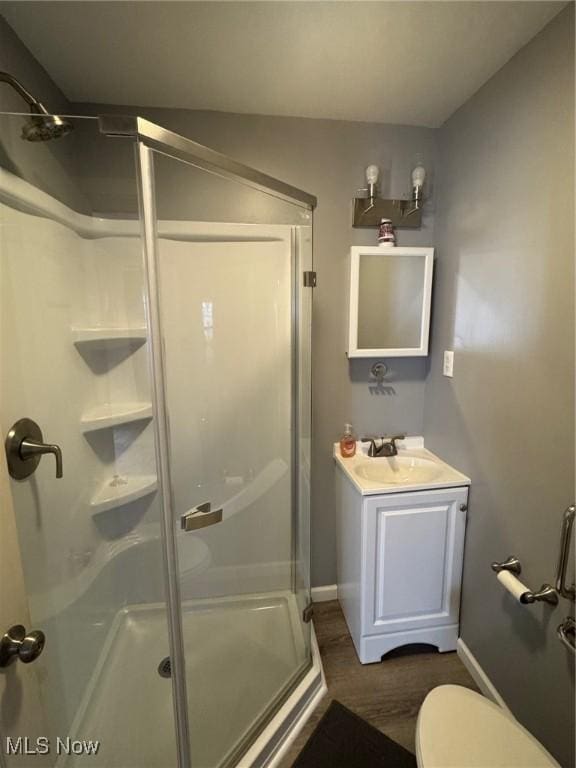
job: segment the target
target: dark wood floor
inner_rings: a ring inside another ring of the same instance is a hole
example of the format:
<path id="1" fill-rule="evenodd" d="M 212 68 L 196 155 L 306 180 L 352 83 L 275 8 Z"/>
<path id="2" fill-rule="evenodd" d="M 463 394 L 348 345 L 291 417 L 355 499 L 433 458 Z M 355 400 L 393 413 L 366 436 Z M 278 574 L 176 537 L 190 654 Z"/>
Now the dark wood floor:
<path id="1" fill-rule="evenodd" d="M 391 738 L 413 752 L 417 714 L 426 694 L 434 687 L 444 684 L 457 684 L 477 690 L 475 684 L 455 653 L 423 652 L 389 656 L 382 663 L 363 665 L 359 662 L 338 601 L 314 604 L 314 623 L 329 692 L 314 712 L 279 768 L 290 768 L 320 718 L 332 699 L 336 699 Z"/>

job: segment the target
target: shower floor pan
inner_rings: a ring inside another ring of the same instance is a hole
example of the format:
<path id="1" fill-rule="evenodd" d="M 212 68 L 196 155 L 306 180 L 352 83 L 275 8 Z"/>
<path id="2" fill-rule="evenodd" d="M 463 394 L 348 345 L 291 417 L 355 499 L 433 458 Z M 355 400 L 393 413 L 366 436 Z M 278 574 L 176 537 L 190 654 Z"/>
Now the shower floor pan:
<path id="1" fill-rule="evenodd" d="M 289 592 L 185 602 L 182 613 L 193 768 L 217 768 L 234 764 L 233 755 L 243 738 L 255 728 L 279 693 L 286 691 L 306 664 L 305 645 L 295 597 Z M 129 605 L 117 615 L 81 708 L 72 727 L 72 739 L 99 740 L 100 746 L 97 756 L 62 759 L 57 768 L 73 768 L 88 764 L 93 768 L 177 768 L 171 679 L 159 675 L 158 666 L 168 654 L 165 605 Z M 237 766 L 273 766 L 325 690 L 317 647 L 312 668 Z"/>

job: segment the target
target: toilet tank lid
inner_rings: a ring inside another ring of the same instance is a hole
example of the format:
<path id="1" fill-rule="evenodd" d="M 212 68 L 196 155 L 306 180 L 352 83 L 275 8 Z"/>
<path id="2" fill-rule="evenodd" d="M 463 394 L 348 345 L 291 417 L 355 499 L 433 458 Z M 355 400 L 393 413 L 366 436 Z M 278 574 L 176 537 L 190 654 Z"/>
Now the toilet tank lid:
<path id="1" fill-rule="evenodd" d="M 481 695 L 462 686 L 447 685 L 434 688 L 427 696 L 419 712 L 416 737 L 418 768 L 532 768 L 560 768 L 559 764 L 531 734 L 507 712 Z"/>

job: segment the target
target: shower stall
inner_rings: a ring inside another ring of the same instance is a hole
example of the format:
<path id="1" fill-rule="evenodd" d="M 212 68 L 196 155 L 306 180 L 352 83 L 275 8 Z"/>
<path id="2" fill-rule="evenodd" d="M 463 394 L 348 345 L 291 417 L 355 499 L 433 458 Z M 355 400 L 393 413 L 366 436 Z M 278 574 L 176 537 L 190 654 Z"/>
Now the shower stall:
<path id="1" fill-rule="evenodd" d="M 65 118 L 67 130 L 54 140 L 30 140 L 29 115 L 0 113 L 0 417 L 7 458 L 1 490 L 11 497 L 32 629 L 43 631 L 47 642 L 33 664 L 14 663 L 0 670 L 0 737 L 47 736 L 53 746 L 40 764 L 65 768 L 85 763 L 98 768 L 216 768 L 277 765 L 290 738 L 325 689 L 311 622 L 309 567 L 311 290 L 313 197 L 141 118 L 115 116 Z M 100 743 L 90 758 L 56 749 L 57 739 Z M 18 732 L 9 712 L 32 705 L 35 713 L 31 733 Z M 22 764 L 22 757 L 3 750 L 6 768 Z M 22 694 L 28 683 L 36 694 L 31 704 Z"/>

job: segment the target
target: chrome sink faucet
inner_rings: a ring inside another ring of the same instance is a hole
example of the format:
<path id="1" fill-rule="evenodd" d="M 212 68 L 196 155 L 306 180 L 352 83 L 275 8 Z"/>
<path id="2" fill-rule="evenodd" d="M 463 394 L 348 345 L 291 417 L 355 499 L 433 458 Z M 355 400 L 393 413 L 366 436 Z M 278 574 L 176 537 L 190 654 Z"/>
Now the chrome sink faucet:
<path id="1" fill-rule="evenodd" d="M 369 442 L 368 455 L 370 457 L 392 457 L 398 455 L 398 449 L 395 441 L 405 439 L 405 435 L 397 435 L 388 439 L 384 437 L 367 437 L 361 438 L 361 442 Z M 378 440 L 379 445 L 376 444 Z"/>

